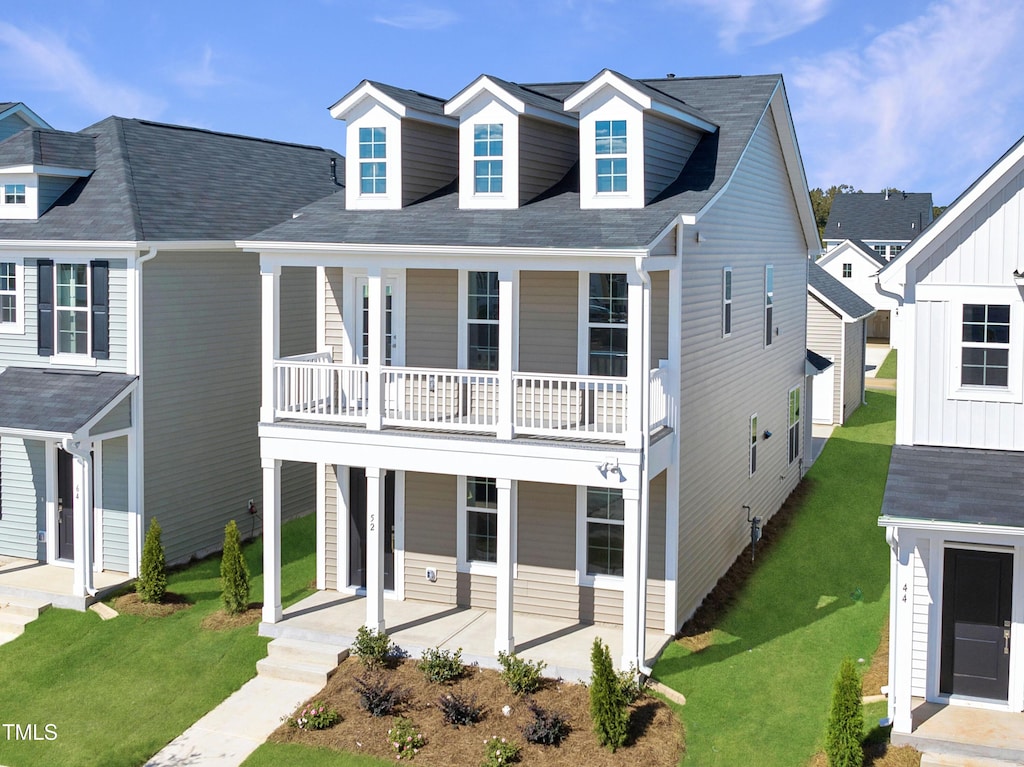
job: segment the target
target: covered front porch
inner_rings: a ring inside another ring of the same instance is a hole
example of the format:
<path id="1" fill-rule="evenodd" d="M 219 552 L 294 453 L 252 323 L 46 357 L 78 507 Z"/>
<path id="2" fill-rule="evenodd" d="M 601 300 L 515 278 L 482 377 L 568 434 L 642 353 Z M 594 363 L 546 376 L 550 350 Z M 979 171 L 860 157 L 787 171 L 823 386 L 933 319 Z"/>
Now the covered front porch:
<path id="1" fill-rule="evenodd" d="M 88 606 L 129 583 L 133 578 L 126 573 L 103 570 L 92 574 L 94 593 L 78 594 L 75 587 L 75 570 L 71 567 L 49 564 L 35 560 L 0 556 L 0 603 L 7 597 L 17 599 L 28 599 L 50 604 L 55 607 L 85 611 Z"/>
<path id="2" fill-rule="evenodd" d="M 947 763 L 965 763 L 970 759 L 998 760 L 995 764 L 1024 764 L 1024 714 L 980 708 L 944 705 L 914 698 L 912 704 L 913 731 L 909 733 L 892 732 L 891 740 L 894 745 L 908 745 L 927 754 L 951 758 L 955 760 Z"/>
<path id="3" fill-rule="evenodd" d="M 494 652 L 496 612 L 486 609 L 407 600 L 398 601 L 386 600 L 384 610 L 384 629 L 399 647 L 416 658 L 426 649 L 436 647 L 454 651 L 461 648 L 463 660 L 489 668 L 499 668 Z M 609 647 L 612 658 L 622 656 L 622 626 L 608 624 L 586 623 L 519 612 L 514 614 L 515 636 L 514 650 L 521 658 L 546 661 L 545 675 L 584 682 L 590 677 L 590 651 L 594 639 L 600 637 Z M 282 618 L 276 623 L 262 622 L 258 631 L 263 636 L 292 638 L 349 646 L 366 620 L 366 601 L 364 597 L 324 589 L 283 610 Z M 647 630 L 646 635 L 647 666 L 651 666 L 671 637 L 659 631 Z"/>

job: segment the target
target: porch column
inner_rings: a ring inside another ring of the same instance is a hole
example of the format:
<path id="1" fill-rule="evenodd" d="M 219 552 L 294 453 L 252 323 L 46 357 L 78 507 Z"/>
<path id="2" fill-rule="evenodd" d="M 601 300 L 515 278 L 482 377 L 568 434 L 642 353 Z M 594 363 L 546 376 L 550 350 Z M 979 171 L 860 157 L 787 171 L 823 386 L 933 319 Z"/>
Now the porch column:
<path id="1" fill-rule="evenodd" d="M 264 622 L 275 623 L 281 620 L 282 615 L 281 592 L 281 498 L 280 494 L 281 460 L 262 459 L 263 479 L 263 559 L 264 595 L 262 617 Z"/>
<path id="2" fill-rule="evenodd" d="M 383 631 L 385 627 L 383 594 L 384 590 L 384 536 L 382 531 L 385 503 L 385 470 L 378 467 L 366 467 L 366 619 L 365 626 L 372 630 Z"/>
<path id="3" fill-rule="evenodd" d="M 515 533 L 513 522 L 514 505 L 513 500 L 514 481 L 497 477 L 496 481 L 497 497 L 497 562 L 495 623 L 496 621 L 495 652 L 513 653 L 515 647 L 513 619 L 514 558 L 513 553 L 513 540 Z"/>
<path id="4" fill-rule="evenodd" d="M 367 323 L 368 341 L 368 358 L 367 362 L 368 388 L 367 429 L 379 431 L 382 425 L 385 386 L 382 374 L 385 360 L 385 310 L 384 283 L 380 267 L 371 267 L 368 271 L 368 319 Z"/>
<path id="5" fill-rule="evenodd" d="M 509 440 L 514 437 L 515 392 L 513 386 L 513 372 L 517 365 L 517 352 L 518 296 L 519 270 L 505 268 L 499 271 L 499 364 L 498 375 L 499 407 L 497 423 L 497 438 Z"/>
<path id="6" fill-rule="evenodd" d="M 631 271 L 628 275 L 627 295 L 628 301 L 627 351 L 627 397 L 625 445 L 629 448 L 642 448 L 644 432 L 649 427 L 645 422 L 643 403 L 648 399 L 649 377 L 647 348 L 650 330 L 649 325 L 648 288 L 641 282 L 638 274 Z"/>
<path id="7" fill-rule="evenodd" d="M 322 590 L 326 588 L 326 490 L 327 465 L 321 462 L 316 462 L 316 485 L 316 588 Z"/>
<path id="8" fill-rule="evenodd" d="M 73 595 L 86 598 L 93 589 L 92 547 L 93 543 L 92 462 L 89 452 L 91 443 L 81 443 L 73 454 L 74 459 L 73 468 L 73 486 L 74 570 Z M 83 456 L 76 450 L 85 451 Z"/>
<path id="9" fill-rule="evenodd" d="M 913 730 L 912 713 L 913 619 L 915 597 L 913 585 L 913 540 L 904 540 L 911 536 L 895 528 L 892 544 L 895 571 L 897 576 L 892 585 L 895 591 L 894 614 L 891 618 L 890 656 L 892 663 L 889 690 L 890 704 L 893 714 L 893 731 L 908 734 Z"/>
<path id="10" fill-rule="evenodd" d="M 280 280 L 281 270 L 280 266 L 271 266 L 261 263 L 261 302 L 262 324 L 261 349 L 262 377 L 262 392 L 260 420 L 267 423 L 273 422 L 275 394 L 274 363 L 279 358 L 280 348 Z"/>
<path id="11" fill-rule="evenodd" d="M 640 602 L 640 561 L 639 538 L 640 494 L 638 488 L 623 488 L 624 535 L 623 570 L 623 647 L 620 668 L 626 670 L 632 663 L 639 669 L 642 664 L 639 623 L 641 617 Z"/>

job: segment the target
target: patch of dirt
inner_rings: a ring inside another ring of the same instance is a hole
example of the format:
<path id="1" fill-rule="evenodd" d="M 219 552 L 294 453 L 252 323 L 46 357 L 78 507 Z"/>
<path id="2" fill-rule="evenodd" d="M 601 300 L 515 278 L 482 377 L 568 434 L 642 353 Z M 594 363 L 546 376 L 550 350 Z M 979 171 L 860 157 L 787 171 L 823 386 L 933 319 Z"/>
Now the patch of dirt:
<path id="1" fill-rule="evenodd" d="M 868 667 L 862 677 L 862 685 L 863 695 L 868 696 L 879 695 L 882 687 L 888 684 L 889 623 L 887 618 L 882 628 L 880 644 L 872 658 Z"/>
<path id="2" fill-rule="evenodd" d="M 683 727 L 666 704 L 653 697 L 643 696 L 631 707 L 629 743 L 614 753 L 598 745 L 589 717 L 589 692 L 585 686 L 550 680 L 532 698 L 541 706 L 561 712 L 571 724 L 572 731 L 559 747 L 527 744 L 521 729 L 533 719 L 525 700 L 508 691 L 497 672 L 469 667 L 464 677 L 451 686 L 428 682 L 412 660 L 407 660 L 383 672 L 390 681 L 408 688 L 408 702 L 395 712 L 416 724 L 428 742 L 415 757 L 415 764 L 425 767 L 446 767 L 480 764 L 484 758 L 484 741 L 493 736 L 510 738 L 522 746 L 522 763 L 534 767 L 622 767 L 641 764 L 647 767 L 676 767 L 683 752 Z M 295 742 L 376 756 L 391 760 L 396 758 L 386 733 L 393 723 L 393 717 L 372 718 L 359 707 L 353 679 L 365 671 L 360 661 L 346 658 L 324 689 L 310 701 L 324 701 L 340 713 L 342 721 L 327 730 L 305 731 L 283 724 L 269 739 L 279 742 Z M 444 724 L 437 700 L 448 691 L 474 695 L 485 711 L 482 720 L 474 725 L 455 728 Z M 513 709 L 508 717 L 501 712 L 505 704 Z"/>
<path id="3" fill-rule="evenodd" d="M 137 593 L 128 593 L 115 598 L 112 606 L 118 613 L 148 617 L 164 617 L 193 606 L 185 597 L 171 592 L 166 592 L 162 603 L 143 603 Z"/>
<path id="4" fill-rule="evenodd" d="M 893 746 L 886 744 L 872 744 L 864 746 L 864 758 L 863 767 L 920 767 L 922 754 L 909 746 Z M 828 767 L 828 762 L 824 752 L 819 752 L 807 765 L 807 767 Z"/>
<path id="5" fill-rule="evenodd" d="M 251 603 L 246 611 L 236 614 L 230 614 L 223 610 L 219 610 L 207 616 L 202 620 L 200 625 L 202 629 L 215 631 L 232 629 L 250 625 L 259 621 L 262 616 L 262 603 Z"/>

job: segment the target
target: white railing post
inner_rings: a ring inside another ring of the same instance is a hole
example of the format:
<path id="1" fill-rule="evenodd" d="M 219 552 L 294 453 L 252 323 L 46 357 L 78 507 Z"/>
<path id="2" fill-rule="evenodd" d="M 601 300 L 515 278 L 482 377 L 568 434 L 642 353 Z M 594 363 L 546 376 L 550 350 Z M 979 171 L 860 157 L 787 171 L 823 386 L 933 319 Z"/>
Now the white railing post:
<path id="1" fill-rule="evenodd" d="M 281 270 L 279 266 L 270 266 L 261 264 L 261 320 L 262 331 L 261 342 L 262 394 L 260 418 L 264 423 L 274 421 L 275 399 L 275 374 L 274 365 L 279 355 L 280 345 L 280 318 L 279 313 L 280 279 Z"/>

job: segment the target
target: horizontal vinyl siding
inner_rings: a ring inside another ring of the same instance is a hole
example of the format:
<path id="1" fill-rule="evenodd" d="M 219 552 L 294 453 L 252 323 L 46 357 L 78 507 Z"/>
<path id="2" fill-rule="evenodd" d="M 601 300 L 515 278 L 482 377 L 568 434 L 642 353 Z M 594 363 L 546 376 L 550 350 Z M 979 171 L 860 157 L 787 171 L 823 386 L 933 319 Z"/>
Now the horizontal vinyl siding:
<path id="1" fill-rule="evenodd" d="M 402 123 L 402 205 L 407 205 L 447 185 L 458 176 L 458 129 L 431 125 L 406 119 Z"/>
<path id="2" fill-rule="evenodd" d="M 0 543 L 0 555 L 42 560 L 46 559 L 45 543 L 37 542 L 37 532 L 46 529 L 45 516 L 46 479 L 45 474 L 45 443 L 0 435 Z"/>
<path id="3" fill-rule="evenodd" d="M 128 440 L 126 436 L 102 442 L 102 537 L 104 570 L 128 572 L 128 541 L 129 519 L 128 492 Z"/>
<path id="4" fill-rule="evenodd" d="M 338 499 L 336 466 L 328 463 L 325 474 L 325 506 L 324 513 L 325 535 L 325 581 L 324 588 L 329 589 L 338 589 L 341 585 L 338 581 L 338 547 L 339 543 L 338 528 Z"/>
<path id="5" fill-rule="evenodd" d="M 842 401 L 841 397 L 844 365 L 842 332 L 843 328 L 842 318 L 808 293 L 807 305 L 808 309 L 807 324 L 807 347 L 817 353 L 834 361 L 833 423 L 839 424 L 843 422 Z"/>
<path id="6" fill-rule="evenodd" d="M 0 141 L 1 141 L 19 132 L 29 126 L 29 123 L 19 115 L 15 114 L 9 116 L 0 122 Z"/>
<path id="7" fill-rule="evenodd" d="M 284 357 L 315 352 L 317 350 L 316 337 L 316 272 L 315 268 L 283 267 L 281 271 L 279 308 L 280 324 L 280 355 Z"/>
<path id="8" fill-rule="evenodd" d="M 55 177 L 49 176 L 39 176 L 38 198 L 39 210 L 40 214 L 45 212 L 78 180 L 74 178 Z"/>
<path id="9" fill-rule="evenodd" d="M 664 628 L 665 613 L 664 608 L 665 586 L 664 576 L 665 572 L 665 537 L 667 477 L 664 471 L 651 481 L 649 498 L 648 561 L 646 611 L 646 628 L 659 631 Z"/>
<path id="10" fill-rule="evenodd" d="M 669 302 L 670 273 L 666 271 L 651 273 L 651 347 L 650 351 L 651 369 L 658 368 L 659 360 L 668 359 Z"/>
<path id="11" fill-rule="evenodd" d="M 623 608 L 622 592 L 618 590 L 584 587 L 580 587 L 580 599 L 581 605 L 580 618 L 581 622 L 590 623 L 602 623 L 618 625 L 622 626 Z"/>
<path id="12" fill-rule="evenodd" d="M 93 435 L 101 435 L 104 433 L 125 429 L 131 427 L 132 399 L 130 396 L 119 404 L 90 430 Z"/>
<path id="13" fill-rule="evenodd" d="M 343 318 L 343 268 L 327 267 L 325 271 L 325 290 L 326 294 L 325 309 L 325 345 L 332 350 L 334 362 L 350 364 L 352 360 L 345 359 L 345 330 Z"/>
<path id="14" fill-rule="evenodd" d="M 406 273 L 406 362 L 411 367 L 456 368 L 458 359 L 458 272 L 454 270 L 433 270 L 409 269 Z"/>
<path id="15" fill-rule="evenodd" d="M 456 570 L 456 476 L 406 472 L 405 543 L 405 594 L 407 598 L 448 604 L 469 603 L 469 594 L 460 603 L 458 577 Z M 432 584 L 425 577 L 425 568 L 436 568 L 437 580 Z"/>
<path id="16" fill-rule="evenodd" d="M 933 604 L 929 593 L 928 582 L 928 571 L 930 560 L 930 542 L 925 539 L 918 539 L 918 547 L 913 560 L 913 610 L 911 680 L 911 695 L 924 698 L 926 694 L 929 626 L 929 615 Z"/>
<path id="17" fill-rule="evenodd" d="M 844 393 L 845 399 L 842 422 L 844 423 L 860 405 L 863 397 L 864 367 L 864 320 L 845 324 L 845 346 L 843 356 Z"/>
<path id="18" fill-rule="evenodd" d="M 677 177 L 688 160 L 701 135 L 698 131 L 685 127 L 657 115 L 644 113 L 644 153 L 645 199 L 649 202 L 661 192 Z"/>
<path id="19" fill-rule="evenodd" d="M 580 611 L 579 590 L 575 582 L 575 560 L 576 488 L 573 486 L 518 482 L 518 510 L 517 543 L 518 574 L 514 589 L 514 605 L 516 611 L 574 620 L 578 619 Z"/>
<path id="20" fill-rule="evenodd" d="M 577 272 L 544 272 L 524 271 L 520 273 L 519 350 L 519 370 L 523 372 L 561 374 L 577 374 L 578 318 L 578 305 L 579 278 Z"/>
<path id="21" fill-rule="evenodd" d="M 540 121 L 525 116 L 519 118 L 519 166 L 520 204 L 524 204 L 548 189 L 561 179 L 577 160 L 579 153 L 578 131 L 574 128 Z"/>

